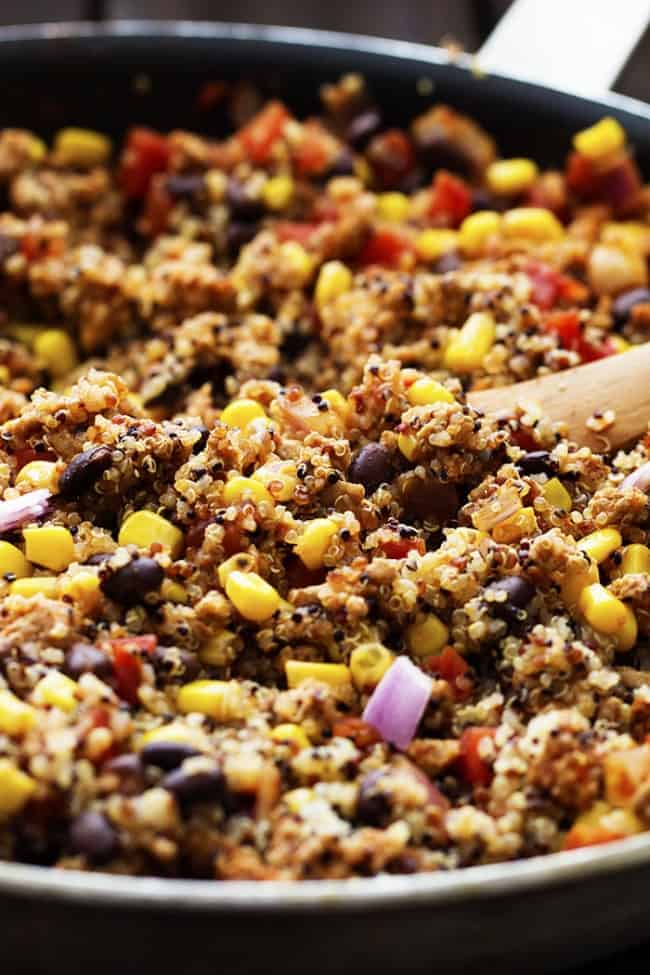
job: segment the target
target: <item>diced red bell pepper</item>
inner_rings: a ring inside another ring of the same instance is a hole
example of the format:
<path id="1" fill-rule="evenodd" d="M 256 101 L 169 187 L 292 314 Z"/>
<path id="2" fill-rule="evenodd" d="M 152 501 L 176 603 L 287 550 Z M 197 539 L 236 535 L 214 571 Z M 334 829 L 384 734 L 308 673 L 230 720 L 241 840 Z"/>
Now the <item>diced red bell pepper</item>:
<path id="1" fill-rule="evenodd" d="M 465 729 L 460 738 L 460 755 L 457 761 L 457 766 L 462 777 L 473 785 L 488 786 L 492 780 L 493 775 L 491 767 L 484 761 L 480 754 L 481 742 L 488 737 L 494 739 L 497 730 L 492 727 L 484 727 L 478 726 Z"/>
<path id="2" fill-rule="evenodd" d="M 298 176 L 307 176 L 322 173 L 327 167 L 332 157 L 333 138 L 323 128 L 318 122 L 313 121 L 305 123 L 303 127 L 303 137 L 293 153 L 293 163 Z"/>
<path id="3" fill-rule="evenodd" d="M 466 675 L 470 668 L 466 660 L 454 648 L 447 646 L 438 654 L 429 656 L 426 660 L 425 665 L 427 671 L 447 681 L 450 685 L 455 698 L 460 701 L 468 696 L 472 688 L 472 682 Z"/>
<path id="4" fill-rule="evenodd" d="M 379 134 L 372 139 L 367 150 L 367 157 L 372 167 L 373 174 L 378 183 L 384 188 L 388 189 L 398 187 L 415 165 L 415 152 L 410 139 L 401 129 L 391 129 Z"/>
<path id="5" fill-rule="evenodd" d="M 36 460 L 52 461 L 56 461 L 56 454 L 50 451 L 37 451 L 31 448 L 23 448 L 16 451 L 14 455 L 17 471 L 21 470 L 25 466 L 29 463 Z"/>
<path id="6" fill-rule="evenodd" d="M 336 737 L 343 737 L 351 739 L 358 748 L 362 749 L 373 745 L 383 740 L 381 734 L 371 725 L 359 718 L 351 716 L 348 716 L 336 722 L 332 728 L 332 734 Z"/>
<path id="7" fill-rule="evenodd" d="M 118 695 L 134 706 L 138 701 L 138 689 L 142 680 L 142 666 L 138 654 L 143 653 L 151 656 L 157 645 L 157 637 L 153 635 L 143 635 L 145 636 L 120 638 L 111 641 L 114 669 Z"/>
<path id="8" fill-rule="evenodd" d="M 585 285 L 571 277 L 539 261 L 530 261 L 524 269 L 532 284 L 531 301 L 543 310 L 548 310 L 560 301 L 575 304 L 584 302 L 588 296 L 588 290 Z"/>
<path id="9" fill-rule="evenodd" d="M 119 178 L 122 189 L 126 196 L 135 199 L 142 199 L 146 194 L 154 174 L 165 171 L 169 165 L 170 151 L 167 138 L 155 131 L 144 127 L 135 127 L 129 132 L 121 160 Z"/>
<path id="10" fill-rule="evenodd" d="M 285 106 L 279 101 L 271 101 L 239 131 L 238 137 L 251 161 L 257 164 L 263 164 L 268 161 L 272 150 L 276 142 L 282 135 L 286 124 L 291 116 Z"/>
<path id="11" fill-rule="evenodd" d="M 429 215 L 437 221 L 444 221 L 448 225 L 454 227 L 458 226 L 470 212 L 472 203 L 471 193 L 466 183 L 460 178 L 444 170 L 439 170 L 435 176 L 431 192 L 431 200 L 429 208 Z"/>
<path id="12" fill-rule="evenodd" d="M 386 540 L 381 544 L 381 548 L 386 558 L 393 559 L 399 559 L 406 558 L 411 551 L 415 550 L 420 554 L 424 554 L 425 548 L 424 540 L 419 537 L 416 536 L 408 538 L 398 538 Z"/>
<path id="13" fill-rule="evenodd" d="M 399 268 L 405 255 L 412 252 L 412 244 L 405 238 L 391 230 L 382 230 L 373 234 L 365 243 L 359 255 L 358 260 L 361 267 L 366 267 L 377 265 L 389 268 Z"/>
<path id="14" fill-rule="evenodd" d="M 588 197 L 595 195 L 598 189 L 599 175 L 593 163 L 589 158 L 574 151 L 569 154 L 566 165 L 566 176 L 567 186 L 580 196 Z"/>
<path id="15" fill-rule="evenodd" d="M 582 361 L 587 363 L 610 356 L 616 352 L 615 348 L 607 338 L 598 344 L 585 340 L 581 327 L 578 312 L 569 310 L 555 312 L 548 316 L 544 326 L 547 331 L 556 334 L 563 348 L 578 353 Z"/>

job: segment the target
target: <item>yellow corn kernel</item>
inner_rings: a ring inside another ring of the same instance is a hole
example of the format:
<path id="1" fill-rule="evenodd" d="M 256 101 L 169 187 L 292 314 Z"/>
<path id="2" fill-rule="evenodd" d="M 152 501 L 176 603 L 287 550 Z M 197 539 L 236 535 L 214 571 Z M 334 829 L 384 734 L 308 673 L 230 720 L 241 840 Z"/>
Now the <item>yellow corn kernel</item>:
<path id="1" fill-rule="evenodd" d="M 205 666 L 210 666 L 221 667 L 227 665 L 232 658 L 231 648 L 232 648 L 235 635 L 232 631 L 225 629 L 211 635 L 198 653 L 201 663 Z"/>
<path id="2" fill-rule="evenodd" d="M 322 265 L 318 277 L 314 293 L 315 303 L 319 309 L 331 302 L 344 293 L 350 290 L 353 280 L 353 274 L 345 264 L 337 260 L 331 260 Z"/>
<path id="3" fill-rule="evenodd" d="M 345 417 L 349 414 L 349 407 L 346 399 L 337 389 L 326 389 L 321 395 L 322 399 L 328 403 L 334 411 Z"/>
<path id="4" fill-rule="evenodd" d="M 434 261 L 438 259 L 444 254 L 456 249 L 459 245 L 459 235 L 457 231 L 440 228 L 430 228 L 419 233 L 415 240 L 415 246 L 418 257 L 424 261 Z"/>
<path id="5" fill-rule="evenodd" d="M 3 757 L 0 761 L 0 819 L 6 819 L 14 815 L 24 807 L 36 788 L 36 784 L 34 780 L 15 766 L 13 762 Z"/>
<path id="6" fill-rule="evenodd" d="M 400 451 L 408 460 L 412 460 L 415 455 L 417 447 L 417 440 L 415 436 L 407 434 L 399 434 L 397 440 L 397 444 Z"/>
<path id="7" fill-rule="evenodd" d="M 75 558 L 74 539 L 66 527 L 51 525 L 37 528 L 27 528 L 22 531 L 25 543 L 25 555 L 28 561 L 32 562 L 56 572 L 62 572 Z"/>
<path id="8" fill-rule="evenodd" d="M 303 810 L 307 806 L 317 798 L 314 789 L 304 787 L 292 790 L 284 794 L 283 801 L 291 813 L 298 816 Z"/>
<path id="9" fill-rule="evenodd" d="M 281 598 L 277 590 L 256 573 L 248 573 L 235 570 L 230 573 L 226 581 L 226 594 L 240 614 L 246 619 L 260 623 L 266 621 L 276 612 L 280 605 Z"/>
<path id="10" fill-rule="evenodd" d="M 495 211 L 486 210 L 471 214 L 463 220 L 459 230 L 458 241 L 461 251 L 471 257 L 479 255 L 484 249 L 489 240 L 501 231 L 502 215 Z"/>
<path id="11" fill-rule="evenodd" d="M 558 478 L 552 478 L 543 485 L 542 493 L 547 502 L 557 509 L 560 509 L 569 512 L 572 507 L 572 500 L 569 493 Z"/>
<path id="12" fill-rule="evenodd" d="M 621 570 L 623 574 L 641 574 L 650 573 L 650 548 L 641 544 L 630 544 L 624 549 L 621 562 Z"/>
<path id="13" fill-rule="evenodd" d="M 377 212 L 379 217 L 384 220 L 392 222 L 401 222 L 407 219 L 410 209 L 410 200 L 406 195 L 400 192 L 395 191 L 382 193 L 377 196 Z"/>
<path id="14" fill-rule="evenodd" d="M 528 538 L 537 533 L 539 529 L 535 513 L 533 507 L 523 507 L 506 519 L 495 525 L 492 531 L 492 536 L 495 541 L 506 544 L 517 542 L 524 538 Z"/>
<path id="15" fill-rule="evenodd" d="M 305 681 L 312 679 L 336 688 L 349 684 L 351 677 L 349 668 L 343 664 L 325 663 L 297 660 L 288 660 L 285 664 L 285 670 L 289 688 L 295 688 Z"/>
<path id="16" fill-rule="evenodd" d="M 189 604 L 189 597 L 187 591 L 184 586 L 179 583 L 169 579 L 165 579 L 160 588 L 161 595 L 164 600 L 178 604 Z"/>
<path id="17" fill-rule="evenodd" d="M 78 365 L 78 360 L 76 347 L 70 335 L 62 329 L 46 329 L 39 332 L 34 340 L 33 350 L 38 359 L 42 361 L 45 367 L 54 378 L 58 379 L 64 377 Z"/>
<path id="18" fill-rule="evenodd" d="M 632 610 L 623 602 L 610 593 L 606 588 L 599 583 L 595 583 L 585 588 L 579 598 L 579 608 L 587 621 L 597 632 L 611 636 L 616 636 L 622 631 L 632 629 L 636 630 L 636 621 Z"/>
<path id="19" fill-rule="evenodd" d="M 197 680 L 181 687 L 178 693 L 177 706 L 182 713 L 199 713 L 211 717 L 219 722 L 224 723 L 240 718 L 244 716 L 243 698 L 241 686 L 237 681 L 203 680 Z"/>
<path id="20" fill-rule="evenodd" d="M 304 284 L 308 280 L 312 273 L 314 268 L 314 259 L 298 242 L 289 240 L 281 244 L 279 249 L 281 265 L 288 268 L 292 274 L 296 275 Z"/>
<path id="21" fill-rule="evenodd" d="M 47 489 L 55 493 L 58 483 L 57 465 L 53 462 L 36 460 L 28 463 L 21 468 L 16 478 L 16 485 L 24 484 L 33 489 Z"/>
<path id="22" fill-rule="evenodd" d="M 495 161 L 487 168 L 485 176 L 487 187 L 493 192 L 500 195 L 512 195 L 520 193 L 532 186 L 538 175 L 538 168 L 534 161 L 527 158 L 514 158 Z"/>
<path id="23" fill-rule="evenodd" d="M 435 614 L 430 613 L 422 620 L 411 624 L 406 631 L 406 641 L 410 653 L 417 657 L 426 657 L 439 652 L 449 641 L 449 629 Z"/>
<path id="24" fill-rule="evenodd" d="M 599 582 L 599 575 L 597 563 L 590 559 L 586 559 L 574 566 L 569 567 L 563 577 L 561 585 L 561 596 L 567 607 L 572 608 L 577 604 L 584 589 Z"/>
<path id="25" fill-rule="evenodd" d="M 455 399 L 451 392 L 439 382 L 428 377 L 424 377 L 415 381 L 407 390 L 407 396 L 410 404 L 414 406 L 423 406 L 432 404 L 436 402 L 442 402 L 453 403 Z"/>
<path id="26" fill-rule="evenodd" d="M 455 372 L 469 372 L 481 367 L 485 357 L 493 346 L 496 336 L 496 325 L 492 314 L 488 312 L 476 312 L 471 314 L 457 334 L 450 341 L 445 350 L 443 359 L 445 367 Z"/>
<path id="27" fill-rule="evenodd" d="M 362 156 L 358 156 L 355 160 L 353 164 L 354 175 L 364 184 L 366 185 L 370 183 L 372 179 L 372 171 L 370 166 L 366 159 Z"/>
<path id="28" fill-rule="evenodd" d="M 257 481 L 265 487 L 274 500 L 284 502 L 291 500 L 297 484 L 296 467 L 292 461 L 277 460 L 279 461 L 270 461 L 256 470 L 251 476 L 253 480 Z"/>
<path id="29" fill-rule="evenodd" d="M 350 656 L 349 667 L 351 677 L 354 684 L 359 690 L 375 687 L 380 681 L 394 661 L 394 656 L 385 646 L 377 642 L 368 642 L 357 647 Z"/>
<path id="30" fill-rule="evenodd" d="M 209 169 L 205 175 L 205 183 L 209 199 L 211 203 L 218 204 L 224 200 L 228 185 L 228 178 L 223 170 L 216 169 Z"/>
<path id="31" fill-rule="evenodd" d="M 77 685 L 75 681 L 60 672 L 51 671 L 37 683 L 32 696 L 33 702 L 39 706 L 49 706 L 58 708 L 66 712 L 72 712 L 77 706 Z"/>
<path id="32" fill-rule="evenodd" d="M 579 153 L 591 159 L 596 160 L 615 152 L 623 147 L 626 140 L 625 131 L 616 119 L 609 117 L 605 117 L 592 126 L 575 134 L 573 140 L 573 145 Z"/>
<path id="33" fill-rule="evenodd" d="M 324 558 L 331 541 L 340 529 L 335 522 L 328 518 L 318 518 L 306 523 L 305 529 L 295 545 L 295 552 L 307 568 L 313 570 L 323 566 Z"/>
<path id="34" fill-rule="evenodd" d="M 620 533 L 617 529 L 611 528 L 605 528 L 596 531 L 581 539 L 578 543 L 578 547 L 597 563 L 601 563 L 622 545 L 622 538 Z"/>
<path id="35" fill-rule="evenodd" d="M 620 652 L 626 652 L 632 649 L 636 645 L 638 634 L 638 625 L 636 617 L 631 608 L 626 605 L 627 614 L 625 622 L 621 628 L 616 632 L 615 637 L 617 648 Z"/>
<path id="36" fill-rule="evenodd" d="M 616 245 L 631 249 L 646 254 L 650 246 L 650 227 L 637 221 L 607 221 L 601 229 L 600 238 L 603 243 Z"/>
<path id="37" fill-rule="evenodd" d="M 47 147 L 44 141 L 38 137 L 30 133 L 29 136 L 29 150 L 28 150 L 31 161 L 36 163 L 43 160 L 47 153 Z"/>
<path id="38" fill-rule="evenodd" d="M 111 155 L 112 143 L 105 135 L 92 130 L 72 127 L 60 130 L 56 135 L 54 141 L 54 152 L 59 163 L 63 165 L 76 166 L 84 168 L 105 163 Z"/>
<path id="39" fill-rule="evenodd" d="M 293 750 L 298 751 L 310 747 L 311 743 L 309 738 L 303 728 L 297 724 L 286 723 L 277 726 L 272 730 L 270 736 L 273 741 L 282 744 L 288 744 Z"/>
<path id="40" fill-rule="evenodd" d="M 631 344 L 623 338 L 623 336 L 616 334 L 608 336 L 610 346 L 614 348 L 616 354 L 620 354 L 629 351 L 631 347 Z"/>
<path id="41" fill-rule="evenodd" d="M 100 582 L 98 577 L 93 571 L 80 571 L 71 576 L 62 577 L 59 581 L 58 592 L 59 596 L 67 596 L 75 602 L 79 603 L 85 612 L 91 612 L 99 605 L 101 598 Z"/>
<path id="42" fill-rule="evenodd" d="M 40 576 L 31 578 L 21 578 L 11 583 L 10 590 L 10 595 L 20 595 L 26 598 L 41 594 L 47 598 L 56 598 L 59 586 L 59 579 L 55 576 Z"/>
<path id="43" fill-rule="evenodd" d="M 220 418 L 221 422 L 230 427 L 237 428 L 245 430 L 252 421 L 258 418 L 266 417 L 266 413 L 261 405 L 252 399 L 243 398 L 232 401 L 223 411 Z"/>
<path id="44" fill-rule="evenodd" d="M 0 387 L 4 387 L 8 386 L 11 378 L 11 374 L 9 369 L 4 365 L 0 365 Z"/>
<path id="45" fill-rule="evenodd" d="M 32 707 L 23 701 L 7 689 L 0 689 L 0 733 L 10 736 L 18 736 L 26 733 L 36 724 L 36 713 Z"/>
<path id="46" fill-rule="evenodd" d="M 181 744 L 194 744 L 196 739 L 196 732 L 180 722 L 173 721 L 155 728 L 142 735 L 138 743 L 140 748 L 155 742 L 171 742 Z"/>
<path id="47" fill-rule="evenodd" d="M 32 566 L 20 550 L 15 546 L 5 541 L 0 541 L 0 578 L 9 575 L 13 576 L 17 579 L 21 579 L 30 576 L 32 572 Z"/>
<path id="48" fill-rule="evenodd" d="M 278 211 L 284 210 L 289 204 L 293 196 L 295 187 L 293 179 L 288 176 L 276 176 L 268 179 L 262 190 L 262 198 L 267 208 L 271 210 Z"/>
<path id="49" fill-rule="evenodd" d="M 177 559 L 183 550 L 184 538 L 182 531 L 166 519 L 152 511 L 142 510 L 131 513 L 121 525 L 118 536 L 119 545 L 134 545 L 142 549 L 149 549 L 153 543 L 157 543 L 170 553 L 172 559 Z"/>
<path id="50" fill-rule="evenodd" d="M 505 234 L 511 238 L 520 238 L 539 243 L 558 240 L 564 238 L 564 227 L 550 210 L 540 207 L 520 207 L 509 210 L 503 215 L 502 226 Z"/>
<path id="51" fill-rule="evenodd" d="M 244 500 L 251 500 L 257 503 L 262 502 L 273 503 L 273 499 L 266 487 L 257 479 L 237 475 L 224 484 L 223 497 L 225 505 L 236 504 Z"/>

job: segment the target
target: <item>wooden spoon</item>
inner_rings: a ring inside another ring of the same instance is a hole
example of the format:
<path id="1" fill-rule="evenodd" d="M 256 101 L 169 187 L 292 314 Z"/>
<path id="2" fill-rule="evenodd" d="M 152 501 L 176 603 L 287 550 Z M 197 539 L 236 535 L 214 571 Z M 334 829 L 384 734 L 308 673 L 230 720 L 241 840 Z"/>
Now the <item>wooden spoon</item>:
<path id="1" fill-rule="evenodd" d="M 614 355 L 595 362 L 507 387 L 475 391 L 468 394 L 469 404 L 486 412 L 494 412 L 505 416 L 513 415 L 517 406 L 537 405 L 545 416 L 554 421 L 563 421 L 566 425 L 568 438 L 599 453 L 612 451 L 646 434 L 650 420 L 650 342 L 620 354 Z M 600 433 L 589 428 L 585 423 L 596 413 L 611 410 L 615 413 L 615 422 Z"/>

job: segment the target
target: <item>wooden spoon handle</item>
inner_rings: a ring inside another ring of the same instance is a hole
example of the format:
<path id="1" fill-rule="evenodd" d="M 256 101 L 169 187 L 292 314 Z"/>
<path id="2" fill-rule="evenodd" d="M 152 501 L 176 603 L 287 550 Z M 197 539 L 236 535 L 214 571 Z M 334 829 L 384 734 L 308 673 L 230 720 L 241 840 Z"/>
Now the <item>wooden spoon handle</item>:
<path id="1" fill-rule="evenodd" d="M 475 391 L 468 394 L 469 404 L 486 412 L 512 414 L 517 406 L 538 405 L 545 416 L 554 421 L 563 421 L 567 426 L 569 439 L 601 453 L 616 449 L 643 435 L 647 430 L 650 419 L 650 342 L 623 353 L 608 357 L 590 364 L 502 388 Z M 613 425 L 599 433 L 586 426 L 587 421 L 594 413 L 612 410 L 616 416 Z"/>

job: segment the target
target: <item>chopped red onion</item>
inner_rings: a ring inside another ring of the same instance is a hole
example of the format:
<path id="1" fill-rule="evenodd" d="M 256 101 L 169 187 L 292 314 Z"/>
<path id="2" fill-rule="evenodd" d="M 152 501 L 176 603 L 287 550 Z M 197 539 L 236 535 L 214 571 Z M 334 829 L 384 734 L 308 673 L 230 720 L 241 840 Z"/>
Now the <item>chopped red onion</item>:
<path id="1" fill-rule="evenodd" d="M 635 488 L 642 491 L 648 491 L 650 488 L 650 462 L 647 462 L 639 468 L 627 476 L 620 485 L 621 490 Z"/>
<path id="2" fill-rule="evenodd" d="M 48 489 L 39 489 L 27 493 L 19 497 L 9 500 L 0 502 L 0 532 L 9 532 L 28 522 L 38 519 L 47 512 L 52 494 Z"/>
<path id="3" fill-rule="evenodd" d="M 413 738 L 430 696 L 433 680 L 404 656 L 400 656 L 386 672 L 372 694 L 363 714 L 363 719 L 374 727 L 384 739 L 399 748 L 404 749 L 409 745 Z"/>

